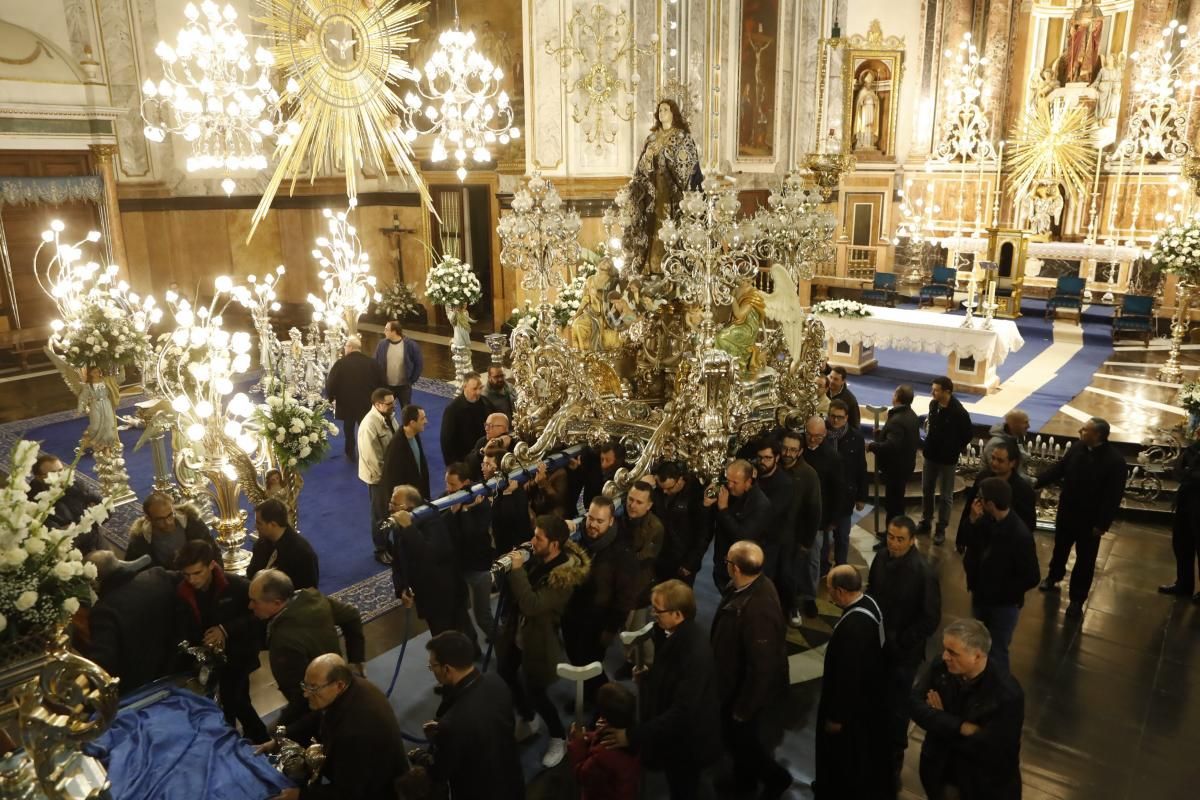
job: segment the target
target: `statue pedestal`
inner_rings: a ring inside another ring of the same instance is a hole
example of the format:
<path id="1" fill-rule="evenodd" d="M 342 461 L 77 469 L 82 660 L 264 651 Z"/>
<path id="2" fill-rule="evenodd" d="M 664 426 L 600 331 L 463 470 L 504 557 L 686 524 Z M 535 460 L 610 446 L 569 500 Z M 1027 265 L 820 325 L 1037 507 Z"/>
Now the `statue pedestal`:
<path id="1" fill-rule="evenodd" d="M 1098 91 L 1085 83 L 1067 83 L 1066 85 L 1052 91 L 1048 96 L 1052 107 L 1059 102 L 1068 107 L 1083 105 L 1094 115 L 1099 95 Z"/>
<path id="2" fill-rule="evenodd" d="M 877 364 L 873 345 L 864 345 L 859 341 L 849 341 L 839 340 L 833 337 L 827 337 L 827 360 L 830 366 L 843 366 L 848 373 L 856 375 L 864 374 L 872 370 Z"/>

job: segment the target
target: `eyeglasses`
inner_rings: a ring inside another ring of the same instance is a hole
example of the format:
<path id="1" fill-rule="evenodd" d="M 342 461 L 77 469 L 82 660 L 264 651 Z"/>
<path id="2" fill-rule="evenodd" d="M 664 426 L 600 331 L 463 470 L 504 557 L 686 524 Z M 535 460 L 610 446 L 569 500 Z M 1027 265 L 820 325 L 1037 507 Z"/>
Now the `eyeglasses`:
<path id="1" fill-rule="evenodd" d="M 827 419 L 834 420 L 843 420 L 847 419 L 847 414 L 829 414 Z"/>
<path id="2" fill-rule="evenodd" d="M 657 616 L 663 615 L 668 613 L 672 613 L 675 609 L 662 609 L 652 606 L 651 607 L 651 613 Z"/>
<path id="3" fill-rule="evenodd" d="M 311 685 L 301 681 L 300 686 L 302 693 L 312 695 L 319 691 L 332 685 L 332 682 L 328 682 L 318 685 Z"/>
<path id="4" fill-rule="evenodd" d="M 431 662 L 427 664 L 427 668 L 432 672 L 442 667 L 445 666 L 437 662 Z"/>
<path id="5" fill-rule="evenodd" d="M 165 515 L 161 515 L 157 516 L 153 515 L 147 515 L 151 522 L 164 522 L 170 520 L 174 518 L 174 513 L 173 511 Z"/>

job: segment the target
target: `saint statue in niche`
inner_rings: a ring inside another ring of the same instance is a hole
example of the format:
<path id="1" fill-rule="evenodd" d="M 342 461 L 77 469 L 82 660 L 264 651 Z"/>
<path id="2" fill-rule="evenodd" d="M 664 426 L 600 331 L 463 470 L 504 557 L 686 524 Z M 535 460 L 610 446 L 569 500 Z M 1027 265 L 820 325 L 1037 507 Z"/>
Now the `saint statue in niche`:
<path id="1" fill-rule="evenodd" d="M 854 150 L 877 150 L 879 142 L 880 98 L 875 89 L 875 73 L 869 69 L 863 72 L 854 107 L 854 119 L 853 136 Z"/>
<path id="2" fill-rule="evenodd" d="M 630 205 L 634 213 L 632 229 L 623 239 L 634 264 L 644 264 L 643 272 L 658 273 L 665 249 L 657 234 L 664 220 L 677 217 L 683 192 L 700 186 L 701 178 L 698 149 L 685 120 L 674 100 L 664 99 L 657 104 L 655 121 L 639 156 L 630 185 Z"/>
<path id="3" fill-rule="evenodd" d="M 1068 34 L 1065 83 L 1090 83 L 1095 75 L 1099 62 L 1101 35 L 1104 23 L 1102 12 L 1093 0 L 1082 0 L 1070 20 Z"/>

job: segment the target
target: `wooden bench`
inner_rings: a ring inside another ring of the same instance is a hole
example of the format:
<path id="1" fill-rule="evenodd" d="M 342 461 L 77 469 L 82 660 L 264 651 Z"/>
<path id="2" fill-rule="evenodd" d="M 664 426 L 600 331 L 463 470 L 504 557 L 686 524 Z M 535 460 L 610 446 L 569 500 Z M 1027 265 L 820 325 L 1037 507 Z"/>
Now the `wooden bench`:
<path id="1" fill-rule="evenodd" d="M 30 354 L 40 353 L 50 337 L 52 330 L 49 325 L 21 329 L 0 331 L 0 352 L 12 352 L 17 358 L 23 370 L 28 369 L 28 361 Z"/>

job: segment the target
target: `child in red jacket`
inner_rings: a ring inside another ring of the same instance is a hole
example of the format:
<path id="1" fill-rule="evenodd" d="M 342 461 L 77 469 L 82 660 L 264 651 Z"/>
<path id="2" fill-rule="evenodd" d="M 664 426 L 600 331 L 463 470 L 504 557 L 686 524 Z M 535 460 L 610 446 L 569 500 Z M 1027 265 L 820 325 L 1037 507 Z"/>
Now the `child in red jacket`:
<path id="1" fill-rule="evenodd" d="M 639 757 L 626 748 L 609 749 L 600 742 L 606 728 L 626 729 L 634 723 L 636 703 L 633 693 L 619 684 L 611 682 L 602 686 L 596 696 L 597 719 L 595 729 L 588 731 L 572 726 L 568 748 L 568 754 L 580 793 L 580 800 L 637 800 L 639 792 L 640 764 Z"/>

